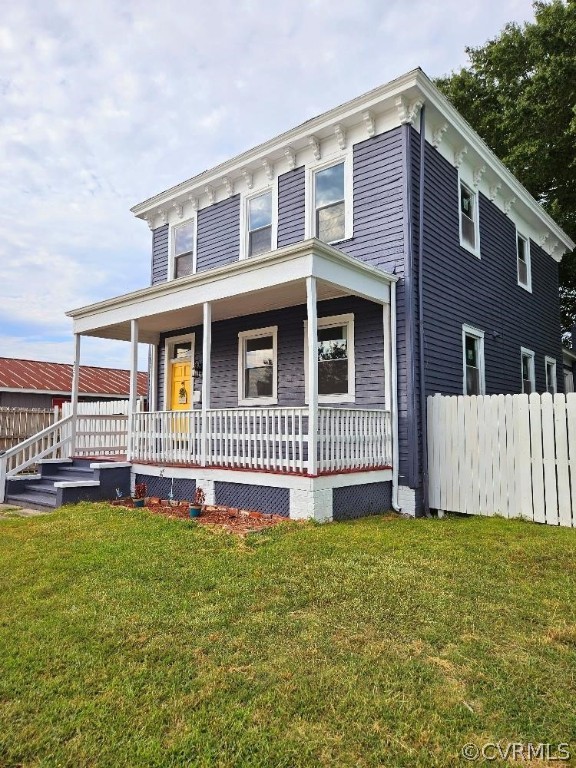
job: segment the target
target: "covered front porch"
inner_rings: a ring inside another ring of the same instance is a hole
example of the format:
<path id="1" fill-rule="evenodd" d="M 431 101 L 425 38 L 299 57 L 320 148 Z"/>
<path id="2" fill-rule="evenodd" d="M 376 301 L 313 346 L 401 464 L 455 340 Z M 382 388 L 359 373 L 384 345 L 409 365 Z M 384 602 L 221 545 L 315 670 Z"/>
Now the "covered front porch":
<path id="1" fill-rule="evenodd" d="M 73 319 L 76 344 L 75 369 L 80 365 L 81 337 L 88 335 L 130 342 L 131 395 L 128 418 L 127 459 L 140 466 L 200 468 L 309 477 L 388 470 L 395 464 L 395 278 L 314 239 L 260 256 L 137 291 L 70 312 Z M 335 316 L 348 318 L 347 350 L 335 361 L 322 356 L 322 329 L 326 324 L 325 312 L 343 306 L 350 297 L 357 299 L 356 312 Z M 274 343 L 274 362 L 266 361 L 263 375 L 251 370 L 242 355 L 242 338 L 251 336 L 244 328 L 257 326 L 257 338 L 268 332 Z M 182 406 L 174 398 L 168 372 L 170 362 L 178 362 L 173 339 L 189 338 L 190 383 Z M 136 385 L 137 356 L 139 343 L 150 344 L 151 376 L 149 411 L 137 408 Z M 346 393 L 326 389 L 326 361 L 330 370 L 350 379 Z M 85 453 L 80 435 L 73 429 L 72 454 Z M 237 360 L 230 358 L 233 339 L 240 344 Z M 74 415 L 78 393 L 73 392 L 72 411 Z M 367 328 L 363 314 L 370 314 L 371 325 Z"/>

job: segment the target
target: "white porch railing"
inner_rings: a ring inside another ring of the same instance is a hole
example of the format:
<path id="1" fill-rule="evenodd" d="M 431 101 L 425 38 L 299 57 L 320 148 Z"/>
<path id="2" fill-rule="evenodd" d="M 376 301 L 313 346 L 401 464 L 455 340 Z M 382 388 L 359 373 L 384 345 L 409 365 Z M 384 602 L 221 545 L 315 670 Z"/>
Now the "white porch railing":
<path id="1" fill-rule="evenodd" d="M 209 409 L 206 413 L 205 446 L 203 446 L 202 411 L 160 412 L 138 413 L 134 415 L 131 460 L 173 464 L 201 464 L 215 466 L 265 470 L 288 473 L 306 473 L 308 466 L 308 408 Z M 391 466 L 392 457 L 390 413 L 379 409 L 352 409 L 321 407 L 319 413 L 317 464 L 319 472 L 336 472 L 345 470 Z"/>

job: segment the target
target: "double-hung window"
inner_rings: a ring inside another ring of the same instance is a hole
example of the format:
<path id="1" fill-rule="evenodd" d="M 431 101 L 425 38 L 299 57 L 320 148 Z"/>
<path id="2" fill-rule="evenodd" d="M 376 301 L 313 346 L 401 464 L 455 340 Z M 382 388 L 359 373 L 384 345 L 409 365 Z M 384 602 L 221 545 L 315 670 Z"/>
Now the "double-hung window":
<path id="1" fill-rule="evenodd" d="M 247 256 L 254 256 L 272 250 L 272 192 L 268 191 L 259 195 L 252 197 L 247 200 Z"/>
<path id="2" fill-rule="evenodd" d="M 531 292 L 531 268 L 530 247 L 529 240 L 523 236 L 517 233 L 517 276 L 518 284 L 527 290 Z"/>
<path id="3" fill-rule="evenodd" d="M 192 274 L 194 270 L 195 230 L 195 221 L 192 219 L 173 227 L 173 277 L 177 278 Z"/>
<path id="4" fill-rule="evenodd" d="M 346 212 L 345 189 L 345 164 L 342 162 L 314 172 L 314 236 L 326 243 L 333 243 L 346 239 Z"/>
<path id="5" fill-rule="evenodd" d="M 259 404 L 275 404 L 277 400 L 277 326 L 264 328 L 239 333 L 238 384 L 238 399 L 240 405 Z"/>
<path id="6" fill-rule="evenodd" d="M 557 390 L 556 361 L 550 357 L 545 357 L 545 368 L 546 390 L 548 392 L 551 394 L 555 394 Z"/>
<path id="7" fill-rule="evenodd" d="M 528 394 L 529 394 L 535 391 L 535 377 L 534 352 L 525 348 L 521 348 L 521 365 L 522 387 L 522 392 Z"/>
<path id="8" fill-rule="evenodd" d="M 322 318 L 318 318 L 318 400 L 325 403 L 336 402 L 353 402 L 355 397 L 354 318 L 354 314 L 348 314 Z M 307 321 L 304 325 L 305 335 L 305 352 L 306 386 L 308 390 L 308 364 Z"/>
<path id="9" fill-rule="evenodd" d="M 484 332 L 473 327 L 464 325 L 462 334 L 463 344 L 463 375 L 464 373 L 463 390 L 465 395 L 485 395 L 484 357 Z"/>
<path id="10" fill-rule="evenodd" d="M 477 255 L 479 254 L 478 202 L 477 194 L 470 189 L 465 183 L 459 182 L 459 191 L 460 241 L 461 245 Z"/>

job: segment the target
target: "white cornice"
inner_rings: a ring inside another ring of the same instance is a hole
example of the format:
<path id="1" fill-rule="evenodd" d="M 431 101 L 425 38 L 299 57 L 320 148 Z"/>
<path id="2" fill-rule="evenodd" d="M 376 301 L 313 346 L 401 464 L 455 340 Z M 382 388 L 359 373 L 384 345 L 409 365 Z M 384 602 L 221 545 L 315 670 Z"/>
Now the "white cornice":
<path id="1" fill-rule="evenodd" d="M 269 180 L 273 166 L 276 174 L 296 167 L 298 154 L 312 148 L 315 156 L 321 153 L 321 142 L 329 136 L 336 138 L 341 151 L 350 141 L 347 136 L 353 126 L 364 126 L 364 137 L 371 137 L 391 127 L 390 119 L 382 121 L 381 116 L 395 114 L 396 125 L 416 123 L 418 114 L 424 103 L 432 123 L 429 140 L 435 148 L 444 143 L 444 134 L 449 131 L 455 151 L 453 161 L 456 166 L 463 162 L 465 148 L 467 161 L 473 162 L 473 170 L 486 169 L 482 174 L 492 188 L 502 189 L 502 199 L 508 201 L 514 198 L 519 206 L 524 206 L 538 221 L 538 228 L 550 231 L 550 240 L 558 241 L 556 258 L 560 257 L 564 250 L 572 250 L 576 245 L 561 229 L 503 164 L 421 69 L 415 69 L 390 82 L 337 107 L 186 181 L 134 206 L 131 210 L 137 216 L 146 220 L 152 229 L 157 220 L 167 222 L 167 210 L 174 204 L 182 204 L 191 198 L 196 200 L 199 207 L 201 197 L 210 204 L 216 201 L 215 190 L 224 186 L 224 177 L 231 185 L 244 179 L 248 186 L 255 172 L 264 168 Z M 277 163 L 282 163 L 284 170 L 278 170 Z"/>

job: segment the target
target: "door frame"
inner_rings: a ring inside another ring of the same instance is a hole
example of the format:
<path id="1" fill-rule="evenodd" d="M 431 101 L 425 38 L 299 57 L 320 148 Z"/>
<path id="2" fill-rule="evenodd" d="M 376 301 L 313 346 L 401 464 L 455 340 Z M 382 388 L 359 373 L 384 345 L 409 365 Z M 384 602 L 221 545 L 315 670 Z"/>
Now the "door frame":
<path id="1" fill-rule="evenodd" d="M 176 344 L 184 342 L 191 342 L 190 375 L 190 406 L 189 410 L 193 410 L 194 402 L 194 377 L 193 372 L 195 352 L 195 333 L 185 334 L 166 338 L 164 344 L 164 392 L 163 411 L 169 411 L 168 401 L 171 400 L 172 369 L 173 349 Z"/>

